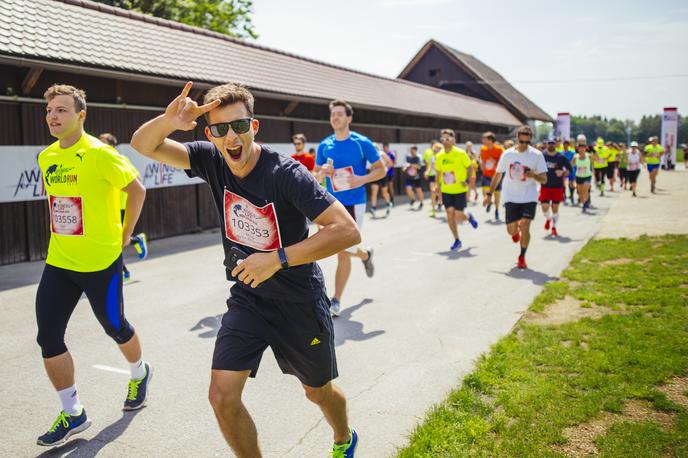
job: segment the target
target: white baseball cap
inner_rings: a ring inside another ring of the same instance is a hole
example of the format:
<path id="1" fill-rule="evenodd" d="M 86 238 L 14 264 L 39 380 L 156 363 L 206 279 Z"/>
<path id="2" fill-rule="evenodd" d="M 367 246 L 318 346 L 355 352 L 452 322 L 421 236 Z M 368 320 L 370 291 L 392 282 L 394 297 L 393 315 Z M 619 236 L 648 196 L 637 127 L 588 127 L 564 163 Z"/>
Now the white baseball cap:
<path id="1" fill-rule="evenodd" d="M 637 141 L 632 141 L 630 144 L 631 147 L 635 147 L 633 146 L 637 147 L 639 146 Z"/>

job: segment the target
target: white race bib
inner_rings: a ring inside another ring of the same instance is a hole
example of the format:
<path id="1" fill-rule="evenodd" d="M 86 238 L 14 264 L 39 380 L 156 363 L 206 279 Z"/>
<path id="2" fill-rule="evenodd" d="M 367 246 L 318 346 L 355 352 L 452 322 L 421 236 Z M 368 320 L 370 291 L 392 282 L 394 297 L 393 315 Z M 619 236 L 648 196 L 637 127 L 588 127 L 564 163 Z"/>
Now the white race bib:
<path id="1" fill-rule="evenodd" d="M 259 208 L 246 199 L 225 189 L 224 196 L 225 234 L 230 241 L 262 251 L 272 251 L 282 247 L 278 221 L 273 202 Z"/>
<path id="2" fill-rule="evenodd" d="M 411 166 L 409 166 L 408 170 L 407 168 L 407 173 L 409 177 L 413 177 L 417 176 L 418 172 L 416 168 Z"/>
<path id="3" fill-rule="evenodd" d="M 50 208 L 51 230 L 54 234 L 73 236 L 84 236 L 83 211 L 83 205 L 81 196 L 72 197 L 64 196 L 53 196 L 49 196 Z"/>
<path id="4" fill-rule="evenodd" d="M 525 173 L 528 168 L 519 163 L 512 163 L 509 168 L 509 177 L 516 181 L 526 181 Z"/>
<path id="5" fill-rule="evenodd" d="M 349 179 L 354 176 L 353 167 L 351 166 L 340 168 L 341 169 L 335 169 L 332 178 L 332 184 L 333 190 L 337 192 L 351 189 Z"/>
<path id="6" fill-rule="evenodd" d="M 443 180 L 444 185 L 451 185 L 456 183 L 456 177 L 454 172 L 443 172 L 442 176 Z"/>
<path id="7" fill-rule="evenodd" d="M 484 164 L 484 168 L 487 170 L 491 170 L 494 169 L 495 165 L 496 165 L 495 160 L 490 158 L 491 159 L 487 159 Z"/>

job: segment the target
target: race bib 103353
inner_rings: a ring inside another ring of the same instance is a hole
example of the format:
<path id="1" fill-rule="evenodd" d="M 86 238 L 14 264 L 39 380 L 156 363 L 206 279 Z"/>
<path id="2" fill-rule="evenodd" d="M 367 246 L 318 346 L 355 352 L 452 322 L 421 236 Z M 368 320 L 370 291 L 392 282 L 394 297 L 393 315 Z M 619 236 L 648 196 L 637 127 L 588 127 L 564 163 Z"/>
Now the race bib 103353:
<path id="1" fill-rule="evenodd" d="M 282 247 L 278 221 L 273 202 L 258 208 L 246 199 L 225 189 L 224 198 L 225 234 L 228 239 L 236 243 L 262 251 L 272 251 Z"/>

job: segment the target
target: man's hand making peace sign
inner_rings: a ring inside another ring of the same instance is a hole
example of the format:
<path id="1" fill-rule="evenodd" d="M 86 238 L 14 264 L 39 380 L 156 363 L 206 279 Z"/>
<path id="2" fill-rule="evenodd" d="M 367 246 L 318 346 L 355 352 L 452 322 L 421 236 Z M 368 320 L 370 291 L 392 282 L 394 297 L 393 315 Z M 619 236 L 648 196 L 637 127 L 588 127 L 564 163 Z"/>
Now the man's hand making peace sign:
<path id="1" fill-rule="evenodd" d="M 190 164 L 188 154 L 184 145 L 168 138 L 175 130 L 188 131 L 194 129 L 197 124 L 196 119 L 200 116 L 219 106 L 221 102 L 217 100 L 201 106 L 188 96 L 193 84 L 190 80 L 184 87 L 181 92 L 167 107 L 163 114 L 143 124 L 134 134 L 131 140 L 131 146 L 143 155 L 151 159 L 182 169 L 190 169 Z"/>
<path id="2" fill-rule="evenodd" d="M 195 100 L 191 99 L 188 95 L 192 87 L 193 83 L 188 81 L 181 92 L 167 107 L 164 115 L 170 123 L 174 126 L 175 130 L 189 131 L 196 127 L 197 123 L 195 120 L 199 117 L 220 105 L 220 100 L 215 100 L 200 107 Z"/>

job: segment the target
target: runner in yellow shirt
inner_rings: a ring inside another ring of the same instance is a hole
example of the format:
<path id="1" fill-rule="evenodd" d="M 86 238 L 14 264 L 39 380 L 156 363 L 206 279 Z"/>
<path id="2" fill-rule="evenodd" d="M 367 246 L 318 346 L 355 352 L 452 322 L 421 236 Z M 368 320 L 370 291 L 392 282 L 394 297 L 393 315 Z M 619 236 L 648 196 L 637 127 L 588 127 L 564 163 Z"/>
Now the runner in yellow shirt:
<path id="1" fill-rule="evenodd" d="M 38 445 L 53 446 L 62 444 L 72 435 L 87 429 L 91 424 L 81 403 L 76 389 L 73 360 L 63 340 L 68 321 L 82 293 L 86 294 L 96 317 L 105 331 L 117 344 L 130 365 L 131 375 L 123 410 L 134 410 L 143 407 L 152 373 L 150 364 L 142 360 L 138 336 L 123 314 L 122 285 L 122 247 L 128 245 L 144 201 L 145 189 L 136 177 L 136 173 L 116 150 L 84 132 L 83 126 L 86 116 L 85 92 L 69 85 L 54 85 L 45 92 L 47 103 L 46 121 L 52 136 L 59 139 L 39 154 L 38 161 L 42 173 L 49 205 L 51 234 L 46 263 L 36 296 L 36 310 L 38 330 L 38 339 L 47 373 L 62 403 L 62 411 L 51 428 L 37 440 Z M 127 216 L 122 227 L 119 214 L 120 189 L 128 193 Z"/>
<path id="2" fill-rule="evenodd" d="M 609 152 L 608 163 L 607 169 L 606 176 L 609 181 L 610 187 L 609 191 L 614 193 L 614 186 L 616 179 L 616 174 L 618 169 L 619 161 L 618 157 L 619 153 L 619 146 L 615 143 L 609 141 L 606 145 Z"/>
<path id="3" fill-rule="evenodd" d="M 655 136 L 650 138 L 650 144 L 646 145 L 644 149 L 646 166 L 649 174 L 651 185 L 651 192 L 656 193 L 656 178 L 659 171 L 661 161 L 661 157 L 664 152 L 664 148 L 658 144 L 658 137 Z"/>
<path id="4" fill-rule="evenodd" d="M 609 149 L 606 147 L 602 138 L 597 138 L 597 144 L 594 148 L 593 153 L 593 166 L 596 186 L 600 192 L 600 196 L 604 196 L 604 183 L 607 172 L 609 154 Z"/>
<path id="5" fill-rule="evenodd" d="M 440 140 L 444 149 L 437 155 L 435 164 L 440 184 L 440 191 L 442 195 L 442 202 L 446 209 L 447 221 L 454 240 L 450 250 L 454 251 L 460 249 L 462 244 L 459 238 L 457 224 L 467 220 L 474 228 L 478 228 L 478 223 L 471 214 L 464 212 L 467 202 L 468 180 L 473 170 L 473 166 L 467 153 L 455 146 L 456 137 L 454 131 L 450 129 L 442 129 Z"/>
<path id="6" fill-rule="evenodd" d="M 436 180 L 436 176 L 435 163 L 437 154 L 442 151 L 442 144 L 436 140 L 431 140 L 430 148 L 427 148 L 424 152 L 423 159 L 425 166 L 424 178 L 428 181 L 428 186 L 430 191 L 431 205 L 430 217 L 435 217 L 440 203 L 440 197 Z"/>
<path id="7" fill-rule="evenodd" d="M 131 237 L 130 243 L 135 249 L 140 260 L 146 259 L 148 253 L 146 233 L 143 232 Z M 115 148 L 118 144 L 117 139 L 112 133 L 103 133 L 98 136 L 100 141 Z M 128 194 L 124 191 L 120 191 L 120 209 L 121 221 L 124 222 Z M 130 280 L 131 274 L 127 268 L 123 257 L 122 262 L 122 268 L 123 280 L 126 281 Z M 136 171 L 137 178 L 141 178 L 140 174 L 128 157 L 124 156 L 123 157 L 132 169 Z"/>

